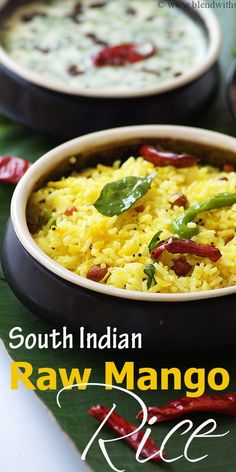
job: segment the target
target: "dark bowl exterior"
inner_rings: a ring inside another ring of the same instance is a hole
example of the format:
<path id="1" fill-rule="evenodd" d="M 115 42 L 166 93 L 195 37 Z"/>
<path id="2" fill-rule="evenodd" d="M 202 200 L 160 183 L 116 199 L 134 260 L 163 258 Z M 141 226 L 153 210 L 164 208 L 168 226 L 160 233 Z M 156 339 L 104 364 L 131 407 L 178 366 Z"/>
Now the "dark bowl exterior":
<path id="1" fill-rule="evenodd" d="M 52 91 L 28 82 L 13 73 L 0 64 L 0 112 L 14 120 L 35 129 L 54 135 L 69 138 L 108 128 L 128 125 L 145 124 L 181 124 L 186 124 L 200 113 L 213 97 L 216 92 L 219 81 L 219 73 L 218 64 L 214 65 L 204 74 L 194 81 L 183 87 L 165 93 L 149 96 L 133 98 L 98 98 L 69 95 Z"/>
<path id="2" fill-rule="evenodd" d="M 226 95 L 230 110 L 232 115 L 235 120 L 236 118 L 236 60 L 231 66 L 229 69 L 226 80 Z"/>
<path id="3" fill-rule="evenodd" d="M 176 303 L 134 301 L 105 295 L 91 291 L 70 283 L 50 272 L 37 262 L 23 247 L 17 238 L 11 222 L 9 220 L 4 241 L 2 255 L 2 266 L 8 282 L 16 296 L 31 310 L 44 319 L 54 325 L 67 326 L 76 334 L 81 326 L 85 327 L 85 331 L 103 334 L 108 326 L 117 328 L 119 333 L 126 333 L 141 332 L 143 337 L 143 347 L 165 353 L 167 349 L 174 352 L 202 350 L 235 346 L 236 340 L 236 295 L 197 301 Z"/>

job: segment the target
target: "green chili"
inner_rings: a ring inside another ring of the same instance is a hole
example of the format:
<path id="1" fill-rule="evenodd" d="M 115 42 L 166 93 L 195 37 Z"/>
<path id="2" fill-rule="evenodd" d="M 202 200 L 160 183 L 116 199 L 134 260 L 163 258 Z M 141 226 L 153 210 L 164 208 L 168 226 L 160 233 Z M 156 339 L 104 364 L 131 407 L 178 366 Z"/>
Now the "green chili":
<path id="1" fill-rule="evenodd" d="M 199 227 L 188 227 L 188 223 L 191 223 L 196 216 L 200 213 L 211 210 L 224 207 L 233 205 L 236 201 L 236 193 L 222 193 L 203 201 L 192 205 L 173 222 L 172 226 L 174 233 L 183 238 L 191 238 L 199 233 Z"/>

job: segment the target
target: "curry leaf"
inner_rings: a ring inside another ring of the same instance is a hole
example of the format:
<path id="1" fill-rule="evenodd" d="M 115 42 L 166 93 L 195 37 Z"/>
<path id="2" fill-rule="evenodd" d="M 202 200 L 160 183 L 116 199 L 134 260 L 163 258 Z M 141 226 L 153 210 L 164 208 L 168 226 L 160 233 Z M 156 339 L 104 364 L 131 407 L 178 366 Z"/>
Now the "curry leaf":
<path id="1" fill-rule="evenodd" d="M 40 214 L 38 218 L 38 226 L 41 227 L 45 225 L 49 222 L 52 217 L 52 213 L 46 208 L 44 208 Z"/>
<path id="2" fill-rule="evenodd" d="M 104 186 L 98 199 L 94 204 L 95 208 L 103 215 L 111 217 L 115 215 L 119 215 L 130 208 L 134 204 L 147 193 L 150 188 L 151 183 L 154 178 L 156 174 L 155 173 L 143 178 L 131 176 L 125 177 L 120 180 L 109 183 Z"/>
<path id="3" fill-rule="evenodd" d="M 155 248 L 160 240 L 160 235 L 162 231 L 158 231 L 153 237 L 148 246 L 149 250 L 150 254 L 154 248 L 155 250 Z"/>
<path id="4" fill-rule="evenodd" d="M 147 285 L 147 289 L 150 289 L 154 280 L 155 270 L 156 272 L 155 266 L 152 264 L 148 264 L 144 269 L 144 274 L 148 276 Z"/>
<path id="5" fill-rule="evenodd" d="M 58 226 L 57 225 L 57 217 L 53 218 L 52 216 L 50 223 L 50 228 Z"/>

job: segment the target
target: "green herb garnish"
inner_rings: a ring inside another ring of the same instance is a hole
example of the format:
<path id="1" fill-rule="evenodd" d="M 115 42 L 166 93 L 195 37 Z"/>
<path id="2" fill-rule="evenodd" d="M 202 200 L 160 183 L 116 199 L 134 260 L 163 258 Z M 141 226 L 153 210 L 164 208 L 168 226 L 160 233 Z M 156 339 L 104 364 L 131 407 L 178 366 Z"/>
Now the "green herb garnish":
<path id="1" fill-rule="evenodd" d="M 37 226 L 40 228 L 48 224 L 50 229 L 52 226 L 57 226 L 57 216 L 55 216 L 46 208 L 42 210 L 42 211 L 38 217 L 38 221 Z"/>
<path id="2" fill-rule="evenodd" d="M 53 218 L 52 219 L 50 222 L 50 228 L 58 226 L 57 225 L 57 217 Z"/>
<path id="3" fill-rule="evenodd" d="M 124 178 L 120 180 L 109 183 L 104 186 L 98 199 L 94 204 L 95 208 L 103 215 L 111 217 L 115 215 L 119 215 L 130 208 L 134 204 L 147 193 L 150 188 L 151 183 L 154 178 L 156 174 L 154 173 L 144 178 L 129 176 Z"/>
<path id="4" fill-rule="evenodd" d="M 149 290 L 152 285 L 154 281 L 155 272 L 156 270 L 154 265 L 152 264 L 148 264 L 144 269 L 144 274 L 148 276 L 147 285 L 147 289 Z"/>
<path id="5" fill-rule="evenodd" d="M 148 246 L 150 254 L 153 251 L 159 242 L 160 240 L 160 235 L 162 231 L 158 231 L 153 237 Z"/>
<path id="6" fill-rule="evenodd" d="M 44 208 L 38 217 L 38 226 L 41 227 L 45 225 L 49 222 L 52 217 L 52 214 L 48 209 Z"/>

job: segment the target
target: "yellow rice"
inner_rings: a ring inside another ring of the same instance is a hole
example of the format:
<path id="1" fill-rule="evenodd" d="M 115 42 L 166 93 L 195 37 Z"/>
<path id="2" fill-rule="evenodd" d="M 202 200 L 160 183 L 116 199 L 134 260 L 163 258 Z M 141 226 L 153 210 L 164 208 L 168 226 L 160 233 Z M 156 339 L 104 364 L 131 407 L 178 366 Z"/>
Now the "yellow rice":
<path id="1" fill-rule="evenodd" d="M 184 169 L 177 169 L 171 166 L 159 168 L 141 158 L 130 158 L 121 165 L 117 161 L 111 167 L 98 164 L 97 168 L 87 169 L 80 173 L 74 173 L 69 177 L 57 181 L 51 182 L 32 194 L 28 209 L 28 217 L 31 221 L 35 220 L 44 208 L 48 209 L 56 220 L 56 226 L 51 226 L 52 221 L 41 227 L 33 236 L 36 242 L 47 255 L 59 264 L 79 275 L 85 277 L 92 266 L 110 267 L 108 273 L 102 283 L 124 289 L 140 291 L 147 291 L 147 278 L 144 273 L 144 268 L 147 264 L 154 263 L 156 269 L 155 284 L 150 288 L 150 292 L 170 293 L 199 291 L 236 285 L 236 205 L 200 214 L 197 223 L 201 217 L 200 234 L 192 239 L 204 244 L 214 243 L 220 250 L 223 256 L 216 262 L 212 262 L 207 258 L 202 258 L 187 254 L 186 259 L 192 266 L 192 271 L 186 276 L 177 276 L 172 269 L 173 261 L 181 256 L 164 252 L 159 261 L 153 262 L 149 253 L 148 244 L 157 231 L 162 230 L 161 239 L 165 239 L 173 235 L 171 224 L 174 219 L 184 211 L 183 207 L 171 207 L 171 203 L 176 199 L 176 194 L 185 194 L 190 204 L 202 201 L 221 192 L 236 192 L 236 172 L 226 174 L 218 169 L 210 166 L 196 166 Z M 156 171 L 156 176 L 148 193 L 131 208 L 119 216 L 107 217 L 99 213 L 93 205 L 105 184 L 129 176 L 144 177 Z M 72 204 L 78 210 L 68 217 L 63 214 Z M 134 208 L 144 204 L 144 212 L 138 213 Z M 219 179 L 223 176 L 227 176 L 228 181 Z M 226 241 L 232 237 L 232 241 Z"/>

